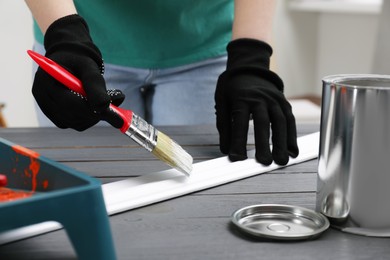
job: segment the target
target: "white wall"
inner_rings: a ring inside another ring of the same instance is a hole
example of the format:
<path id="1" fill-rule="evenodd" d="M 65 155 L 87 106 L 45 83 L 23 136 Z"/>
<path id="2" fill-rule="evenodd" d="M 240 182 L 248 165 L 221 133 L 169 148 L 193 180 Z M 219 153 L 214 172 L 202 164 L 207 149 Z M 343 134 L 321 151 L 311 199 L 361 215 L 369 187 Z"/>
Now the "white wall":
<path id="1" fill-rule="evenodd" d="M 293 12 L 289 9 L 288 0 L 279 0 L 274 23 L 274 50 L 275 70 L 280 75 L 284 82 L 285 86 L 285 94 L 288 96 L 299 96 L 313 93 L 314 89 L 313 85 L 316 80 L 316 68 L 315 64 L 317 60 L 318 39 L 317 35 L 318 31 L 318 14 L 310 12 Z"/>
<path id="2" fill-rule="evenodd" d="M 344 73 L 370 73 L 373 60 L 379 14 L 378 5 L 372 4 L 368 8 L 357 6 L 352 1 L 376 3 L 380 0 L 340 0 L 335 4 L 336 0 L 279 0 L 275 21 L 274 51 L 273 66 L 283 79 L 286 85 L 285 92 L 288 97 L 312 94 L 321 95 L 321 80 L 325 75 Z M 23 0 L 0 0 L 0 30 L 2 37 L 0 50 L 2 59 L 0 63 L 0 102 L 6 103 L 6 107 L 3 112 L 9 127 L 32 126 L 37 126 L 37 122 L 34 107 L 34 102 L 31 92 L 32 79 L 31 70 L 32 62 L 25 52 L 31 48 L 33 41 L 31 16 Z M 291 6 L 291 2 L 296 4 Z"/>
<path id="3" fill-rule="evenodd" d="M 321 79 L 326 75 L 354 73 L 358 74 L 371 73 L 377 38 L 377 30 L 381 4 L 381 0 L 279 0 L 274 28 L 275 40 L 276 69 L 286 84 L 285 92 L 288 97 L 312 94 L 321 96 L 322 84 Z"/>
<path id="4" fill-rule="evenodd" d="M 337 14 L 332 13 L 328 14 L 322 14 L 319 18 L 319 28 L 321 32 L 318 36 L 318 58 L 316 76 L 317 80 L 321 80 L 324 76 L 335 74 L 367 74 L 371 73 L 377 38 L 378 15 L 368 14 Z M 320 86 L 317 86 L 317 93 L 320 93 Z"/>
<path id="5" fill-rule="evenodd" d="M 6 120 L 8 126 L 16 127 L 27 126 L 37 126 L 37 122 L 31 90 L 32 82 L 32 74 L 31 70 L 32 62 L 26 53 L 26 49 L 31 49 L 33 43 L 32 26 L 32 21 L 30 13 L 23 0 L 0 0 L 0 32 L 2 36 L 0 43 L 1 43 L 0 54 L 1 52 L 0 71 L 0 102 L 6 104 L 3 114 Z"/>

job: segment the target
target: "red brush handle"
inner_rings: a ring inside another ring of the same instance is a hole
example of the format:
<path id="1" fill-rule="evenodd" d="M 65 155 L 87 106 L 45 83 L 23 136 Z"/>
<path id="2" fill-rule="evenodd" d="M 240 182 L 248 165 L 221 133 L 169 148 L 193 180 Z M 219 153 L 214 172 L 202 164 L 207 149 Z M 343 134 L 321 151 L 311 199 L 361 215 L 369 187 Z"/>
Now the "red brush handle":
<path id="1" fill-rule="evenodd" d="M 30 50 L 26 51 L 32 59 L 46 72 L 58 81 L 67 87 L 75 92 L 80 94 L 86 97 L 86 93 L 83 88 L 81 81 L 73 75 L 68 71 L 55 62 L 48 58 L 40 54 Z"/>
<path id="2" fill-rule="evenodd" d="M 31 50 L 28 50 L 27 53 L 41 68 L 58 81 L 73 91 L 82 95 L 82 96 L 86 96 L 86 93 L 82 85 L 81 81 L 64 68 L 55 62 L 48 58 L 42 55 Z M 120 129 L 122 133 L 126 132 L 130 126 L 132 118 L 132 111 L 123 109 L 116 106 L 110 103 L 110 109 L 115 113 L 121 117 L 124 123 Z"/>

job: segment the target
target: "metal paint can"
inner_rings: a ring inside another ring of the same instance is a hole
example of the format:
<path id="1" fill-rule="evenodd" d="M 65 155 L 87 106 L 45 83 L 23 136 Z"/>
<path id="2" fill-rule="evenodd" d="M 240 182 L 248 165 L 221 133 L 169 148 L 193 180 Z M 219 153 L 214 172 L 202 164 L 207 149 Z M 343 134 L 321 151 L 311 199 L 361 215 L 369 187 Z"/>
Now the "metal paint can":
<path id="1" fill-rule="evenodd" d="M 318 170 L 316 210 L 328 217 L 332 226 L 346 232 L 369 236 L 390 237 L 390 171 L 389 167 L 390 159 L 390 76 L 380 75 L 334 75 L 323 78 L 322 107 L 320 133 L 320 144 Z"/>

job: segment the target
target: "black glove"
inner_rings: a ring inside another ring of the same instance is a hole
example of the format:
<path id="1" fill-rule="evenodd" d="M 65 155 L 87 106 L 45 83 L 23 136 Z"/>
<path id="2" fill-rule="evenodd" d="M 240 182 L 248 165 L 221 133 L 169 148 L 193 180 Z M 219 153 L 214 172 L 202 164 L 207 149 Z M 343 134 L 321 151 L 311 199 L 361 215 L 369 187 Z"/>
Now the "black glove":
<path id="1" fill-rule="evenodd" d="M 231 42 L 227 45 L 228 58 L 226 71 L 221 74 L 218 80 L 215 94 L 217 125 L 220 137 L 220 149 L 222 153 L 228 154 L 231 161 L 243 160 L 247 158 L 246 144 L 250 118 L 253 117 L 256 152 L 256 159 L 265 166 L 274 162 L 280 165 L 288 164 L 289 156 L 296 157 L 299 153 L 297 142 L 296 126 L 291 106 L 286 99 L 283 93 L 283 82 L 276 74 L 269 70 L 269 65 L 272 48 L 264 42 L 252 39 L 239 39 Z M 270 126 L 272 130 L 272 141 L 273 147 L 271 153 L 269 144 Z"/>
<path id="2" fill-rule="evenodd" d="M 98 48 L 94 45 L 90 36 L 88 27 L 84 19 L 78 15 L 70 15 L 59 19 L 52 23 L 47 30 L 44 39 L 44 46 L 46 50 L 46 56 L 65 68 L 80 80 L 86 93 L 86 97 L 84 98 L 71 91 L 53 78 L 40 68 L 36 72 L 33 84 L 32 92 L 39 106 L 45 115 L 59 128 L 71 128 L 82 131 L 94 125 L 101 120 L 101 115 L 106 112 L 110 102 L 118 106 L 124 101 L 124 95 L 118 90 L 112 90 L 107 92 L 106 88 L 105 81 L 102 75 L 104 71 L 102 56 Z"/>

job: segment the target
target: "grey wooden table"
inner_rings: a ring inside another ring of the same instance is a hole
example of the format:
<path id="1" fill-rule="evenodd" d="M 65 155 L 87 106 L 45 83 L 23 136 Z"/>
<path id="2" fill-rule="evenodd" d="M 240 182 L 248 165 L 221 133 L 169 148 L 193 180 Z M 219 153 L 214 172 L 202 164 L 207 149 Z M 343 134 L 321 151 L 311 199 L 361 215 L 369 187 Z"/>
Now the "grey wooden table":
<path id="1" fill-rule="evenodd" d="M 372 238 L 344 233 L 331 228 L 315 240 L 284 242 L 254 239 L 244 235 L 234 228 L 230 222 L 231 214 L 239 208 L 253 204 L 276 203 L 301 206 L 311 209 L 315 209 L 315 196 L 317 159 L 303 163 L 184 196 L 111 216 L 110 221 L 118 259 L 245 259 L 379 259 L 390 259 L 390 239 L 382 238 Z M 52 128 L 8 128 L 0 129 L 0 137 L 37 151 L 43 155 L 95 177 L 106 183 L 165 169 L 164 165 L 113 128 L 97 127 L 81 133 L 71 130 L 63 130 Z M 77 258 L 64 230 L 61 230 L 0 246 L 0 259 L 73 259 Z M 213 126 L 198 126 L 196 127 L 163 127 L 159 128 L 183 146 L 194 158 L 196 162 L 220 157 L 217 132 Z M 298 126 L 299 136 L 317 131 L 320 127 L 311 125 Z M 251 134 L 249 147 L 253 147 L 253 138 Z"/>

